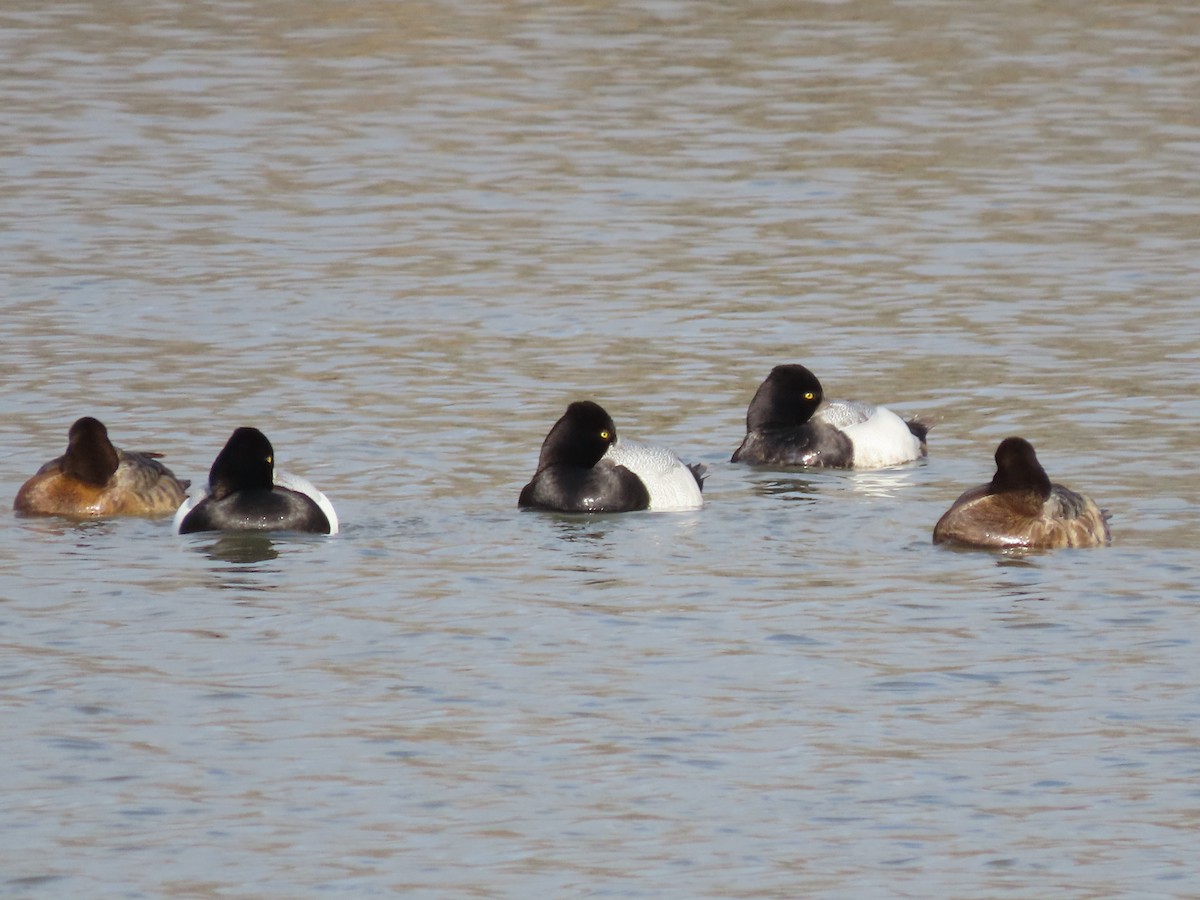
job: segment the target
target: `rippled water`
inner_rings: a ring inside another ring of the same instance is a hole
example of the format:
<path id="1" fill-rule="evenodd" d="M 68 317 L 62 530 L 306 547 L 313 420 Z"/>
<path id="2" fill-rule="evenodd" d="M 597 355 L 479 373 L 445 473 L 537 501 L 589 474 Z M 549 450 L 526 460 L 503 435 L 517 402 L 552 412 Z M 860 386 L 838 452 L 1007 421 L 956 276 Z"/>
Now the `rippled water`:
<path id="1" fill-rule="evenodd" d="M 10 519 L 0 530 L 0 696 L 6 725 L 0 890 L 16 896 L 627 896 L 1195 896 L 1200 760 L 1197 426 L 1200 18 L 1183 3 L 523 3 L 85 3 L 8 5 L 0 15 L 0 273 L 5 389 L 0 397 L 0 494 L 9 499 L 84 413 L 100 417 L 121 446 L 162 451 L 179 474 L 199 481 L 233 426 L 256 423 L 273 439 L 280 464 L 315 481 L 336 503 L 345 528 L 335 539 L 172 537 L 167 522 Z M 751 393 L 772 364 L 805 362 L 831 392 L 938 417 L 927 461 L 881 473 L 771 472 L 729 466 Z M 572 398 L 602 401 L 628 435 L 665 442 L 711 470 L 702 512 L 575 519 L 514 509 L 546 430 Z M 1009 557 L 930 546 L 932 523 L 962 489 L 990 478 L 994 445 L 1009 433 L 1030 438 L 1052 477 L 1089 493 L 1114 513 L 1111 549 Z"/>

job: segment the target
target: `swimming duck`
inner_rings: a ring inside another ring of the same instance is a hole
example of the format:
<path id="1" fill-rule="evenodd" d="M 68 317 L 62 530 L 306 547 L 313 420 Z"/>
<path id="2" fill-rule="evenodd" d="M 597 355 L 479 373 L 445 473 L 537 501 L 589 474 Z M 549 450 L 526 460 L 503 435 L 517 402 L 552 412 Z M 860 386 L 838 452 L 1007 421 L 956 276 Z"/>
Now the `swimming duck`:
<path id="1" fill-rule="evenodd" d="M 761 465 L 877 469 L 910 461 L 926 455 L 926 438 L 930 425 L 919 419 L 905 421 L 887 408 L 864 402 L 826 399 L 818 378 L 802 364 L 777 365 L 757 390 L 748 408 L 746 436 L 730 461 Z"/>
<path id="2" fill-rule="evenodd" d="M 1010 437 L 1001 442 L 995 453 L 997 471 L 991 482 L 965 491 L 935 525 L 933 543 L 951 542 L 989 548 L 1048 548 L 1100 546 L 1111 541 L 1107 513 L 1089 498 L 1050 481 L 1029 442 L 1019 437 Z"/>
<path id="3" fill-rule="evenodd" d="M 519 507 L 568 512 L 619 512 L 639 510 L 687 510 L 702 507 L 702 489 L 705 467 L 701 465 L 685 465 L 671 450 L 619 437 L 613 420 L 601 406 L 591 401 L 578 401 L 570 404 L 543 441 L 535 475 L 520 493 Z"/>
<path id="4" fill-rule="evenodd" d="M 157 459 L 158 453 L 126 451 L 114 446 L 109 439 L 106 426 L 91 416 L 78 419 L 70 428 L 68 447 L 63 455 L 46 463 L 20 488 L 14 501 L 14 510 L 27 514 L 58 515 L 83 519 L 126 515 L 153 517 L 169 515 L 185 497 L 189 481 L 179 479 Z"/>
<path id="5" fill-rule="evenodd" d="M 264 434 L 256 428 L 240 427 L 235 430 L 216 458 L 210 470 L 208 487 L 182 502 L 175 514 L 174 529 L 180 534 L 208 531 L 293 531 L 336 534 L 340 525 L 333 507 L 326 496 L 305 479 L 274 469 L 274 449 Z"/>

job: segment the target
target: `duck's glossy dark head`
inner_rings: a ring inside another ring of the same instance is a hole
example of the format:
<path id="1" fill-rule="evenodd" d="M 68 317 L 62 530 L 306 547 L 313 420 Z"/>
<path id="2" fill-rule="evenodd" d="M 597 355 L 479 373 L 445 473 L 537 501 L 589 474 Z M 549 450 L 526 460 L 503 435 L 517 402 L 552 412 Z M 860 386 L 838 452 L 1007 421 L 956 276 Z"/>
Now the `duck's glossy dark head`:
<path id="1" fill-rule="evenodd" d="M 68 475 L 86 483 L 98 486 L 106 485 L 119 466 L 119 457 L 116 449 L 109 440 L 106 427 L 94 417 L 82 417 L 73 424 L 69 432 L 69 445 L 64 456 L 63 471 Z"/>
<path id="2" fill-rule="evenodd" d="M 748 408 L 747 417 L 747 432 L 765 429 L 795 427 L 806 424 L 823 400 L 823 389 L 817 377 L 807 368 L 798 364 L 786 364 L 775 367 L 757 390 Z"/>
<path id="3" fill-rule="evenodd" d="M 1003 440 L 998 447 L 995 454 L 997 469 L 991 483 L 992 493 L 1030 492 L 1045 500 L 1051 494 L 1051 482 L 1038 460 L 1033 447 L 1028 441 L 1019 437 L 1010 437 Z"/>
<path id="4" fill-rule="evenodd" d="M 587 468 L 594 466 L 617 439 L 617 432 L 611 416 L 598 404 L 592 401 L 577 401 L 570 404 L 565 412 L 550 430 L 542 445 L 538 466 L 539 470 L 551 465 L 569 465 Z"/>
<path id="5" fill-rule="evenodd" d="M 273 486 L 274 458 L 272 445 L 262 432 L 252 427 L 239 427 L 233 433 L 216 458 L 210 470 L 209 483 L 211 495 L 219 500 L 236 491 L 256 488 L 269 490 Z"/>

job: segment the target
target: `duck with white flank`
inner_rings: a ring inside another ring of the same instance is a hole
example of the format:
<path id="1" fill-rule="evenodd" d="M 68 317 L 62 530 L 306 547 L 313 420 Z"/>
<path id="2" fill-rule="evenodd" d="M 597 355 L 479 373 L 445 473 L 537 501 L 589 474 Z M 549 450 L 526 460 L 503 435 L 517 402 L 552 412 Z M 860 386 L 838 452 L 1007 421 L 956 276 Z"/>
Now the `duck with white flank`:
<path id="1" fill-rule="evenodd" d="M 747 435 L 730 460 L 755 465 L 878 469 L 911 461 L 926 455 L 926 438 L 930 425 L 919 419 L 904 420 L 885 407 L 861 401 L 826 399 L 820 380 L 802 364 L 777 365 L 755 393 L 747 411 Z"/>
<path id="2" fill-rule="evenodd" d="M 334 508 L 326 496 L 305 479 L 275 469 L 273 448 L 266 436 L 256 428 L 242 427 L 235 430 L 211 467 L 208 487 L 184 501 L 177 511 L 174 520 L 175 531 L 181 534 L 210 531 L 291 531 L 331 534 L 337 533 L 339 525 Z"/>
<path id="3" fill-rule="evenodd" d="M 591 401 L 579 401 L 571 403 L 544 439 L 535 475 L 520 493 L 519 507 L 566 512 L 620 512 L 640 510 L 670 511 L 701 508 L 703 502 L 701 490 L 705 469 L 702 465 L 685 465 L 671 450 L 618 437 L 614 421 L 601 406 Z"/>

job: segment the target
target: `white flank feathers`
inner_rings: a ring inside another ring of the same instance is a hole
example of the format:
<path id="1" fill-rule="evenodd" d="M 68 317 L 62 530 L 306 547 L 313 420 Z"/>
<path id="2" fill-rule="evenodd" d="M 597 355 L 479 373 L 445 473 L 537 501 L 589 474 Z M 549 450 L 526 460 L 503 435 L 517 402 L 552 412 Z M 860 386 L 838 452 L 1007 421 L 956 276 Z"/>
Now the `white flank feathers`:
<path id="1" fill-rule="evenodd" d="M 632 471 L 645 485 L 650 497 L 649 509 L 659 511 L 675 511 L 697 509 L 704 505 L 701 490 L 693 473 L 674 452 L 666 448 L 623 438 L 608 447 L 605 458 Z"/>
<path id="2" fill-rule="evenodd" d="M 187 514 L 209 494 L 209 488 L 205 485 L 186 497 L 177 510 L 173 518 L 172 527 L 173 533 L 179 534 L 182 523 Z"/>
<path id="3" fill-rule="evenodd" d="M 873 413 L 864 421 L 846 426 L 841 429 L 853 443 L 854 468 L 879 468 L 896 465 L 920 458 L 921 452 L 920 440 L 910 431 L 904 420 L 887 408 L 879 406 L 874 408 Z"/>

